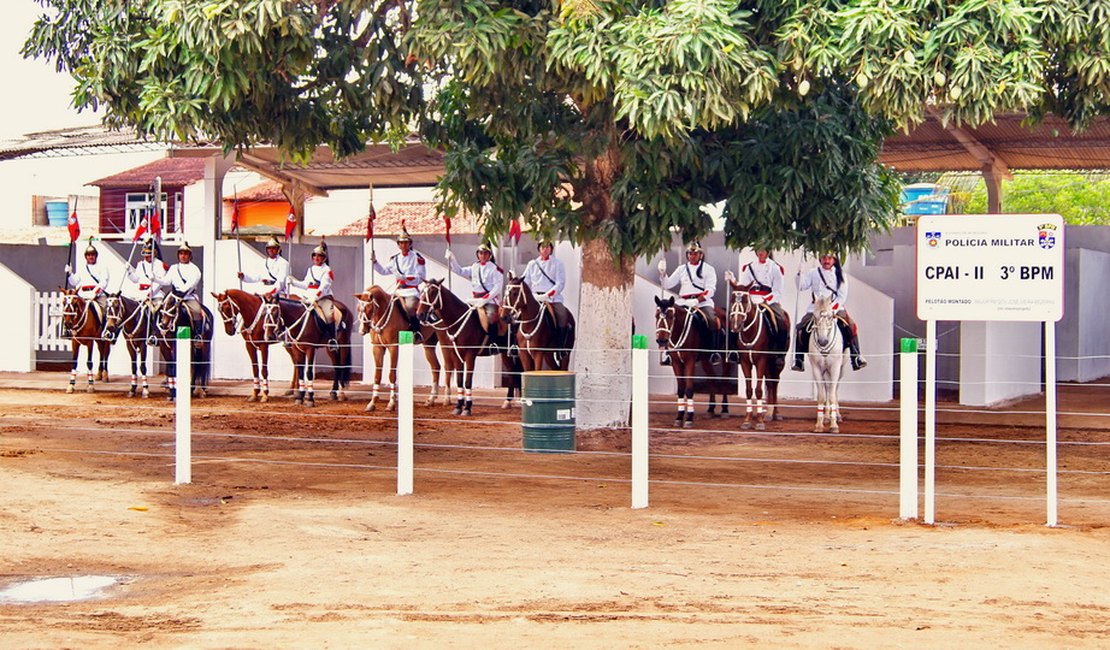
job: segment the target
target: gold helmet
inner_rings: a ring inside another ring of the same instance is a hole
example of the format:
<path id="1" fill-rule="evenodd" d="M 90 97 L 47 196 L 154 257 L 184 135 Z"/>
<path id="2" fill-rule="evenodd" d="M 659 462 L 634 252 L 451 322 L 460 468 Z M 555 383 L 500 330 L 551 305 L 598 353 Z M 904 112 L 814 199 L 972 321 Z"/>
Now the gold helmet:
<path id="1" fill-rule="evenodd" d="M 311 252 L 311 256 L 321 255 L 327 258 L 328 254 L 327 246 L 325 242 L 321 241 Z"/>
<path id="2" fill-rule="evenodd" d="M 695 252 L 704 255 L 704 251 L 699 241 L 696 240 L 689 243 L 686 248 L 687 253 L 691 252 Z"/>
<path id="3" fill-rule="evenodd" d="M 188 242 L 183 241 L 181 245 L 179 246 L 178 250 L 178 254 L 185 252 L 190 254 L 192 254 L 192 250 L 187 243 Z"/>
<path id="4" fill-rule="evenodd" d="M 403 221 L 401 225 L 401 230 L 400 234 L 396 237 L 396 242 L 399 243 L 405 242 L 412 243 L 412 239 L 405 226 Z"/>
<path id="5" fill-rule="evenodd" d="M 493 248 L 492 244 L 486 241 L 481 242 L 476 249 L 476 254 L 481 252 L 485 252 L 493 254 Z"/>
<path id="6" fill-rule="evenodd" d="M 152 255 L 154 251 L 154 246 L 152 238 L 145 238 L 141 251 L 141 255 Z"/>
<path id="7" fill-rule="evenodd" d="M 89 255 L 98 256 L 98 250 L 94 246 L 91 237 L 87 246 L 84 252 L 85 255 Z"/>
<path id="8" fill-rule="evenodd" d="M 278 241 L 277 237 L 272 235 L 266 243 L 265 248 L 267 249 L 272 248 L 276 248 L 280 249 L 282 244 Z"/>

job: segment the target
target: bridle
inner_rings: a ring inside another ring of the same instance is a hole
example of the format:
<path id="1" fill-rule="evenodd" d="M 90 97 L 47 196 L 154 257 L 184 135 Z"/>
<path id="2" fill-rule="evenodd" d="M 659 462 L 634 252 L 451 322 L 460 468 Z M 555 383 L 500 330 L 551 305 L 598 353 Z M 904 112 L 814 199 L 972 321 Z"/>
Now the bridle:
<path id="1" fill-rule="evenodd" d="M 836 320 L 837 316 L 829 307 L 815 312 L 808 328 L 812 336 L 812 340 L 821 354 L 826 356 L 835 351 L 837 341 L 835 336 L 837 327 Z"/>
<path id="2" fill-rule="evenodd" d="M 419 311 L 426 306 L 425 315 L 442 316 L 444 302 L 443 298 L 442 287 L 438 282 L 427 282 L 421 291 Z M 445 332 L 449 340 L 453 343 L 466 325 L 471 314 L 476 312 L 476 308 L 468 306 L 459 318 L 449 324 L 440 326 L 439 321 L 425 320 L 434 330 Z M 434 287 L 435 293 L 434 298 L 428 297 Z M 455 332 L 449 331 L 455 327 Z"/>
<path id="3" fill-rule="evenodd" d="M 523 320 L 522 316 L 529 303 L 525 286 L 522 281 L 511 281 L 506 288 L 504 308 L 508 310 L 512 319 L 519 327 L 519 331 L 526 341 L 531 339 L 539 330 L 542 323 L 545 309 L 539 305 L 539 301 L 535 301 L 538 308 L 535 316 Z M 533 323 L 530 331 L 526 328 Z"/>
<path id="4" fill-rule="evenodd" d="M 63 299 L 63 324 L 69 321 L 68 329 L 73 332 L 77 332 L 83 329 L 89 318 L 90 313 L 91 301 L 87 301 L 75 294 L 66 294 Z M 84 304 L 84 310 L 82 311 L 77 302 L 81 300 Z"/>
<path id="5" fill-rule="evenodd" d="M 763 333 L 764 323 L 764 318 L 760 317 L 758 306 L 751 299 L 750 291 L 738 290 L 733 292 L 733 300 L 729 316 L 732 329 L 737 333 L 740 345 L 744 347 L 752 347 L 759 340 Z"/>
<path id="6" fill-rule="evenodd" d="M 371 331 L 380 334 L 388 323 L 395 309 L 395 299 L 388 299 L 388 306 L 381 317 L 375 320 L 372 315 L 377 312 L 379 308 L 379 301 L 375 299 L 367 300 L 360 299 L 359 300 L 358 314 L 360 333 L 365 334 Z"/>
<path id="7" fill-rule="evenodd" d="M 657 309 L 656 326 L 656 341 L 665 339 L 673 350 L 681 349 L 692 331 L 693 317 L 692 310 L 688 307 L 681 307 L 687 311 L 687 316 L 683 324 L 678 340 L 674 340 L 674 330 L 673 325 L 677 315 L 677 306 L 671 305 L 665 309 L 661 308 Z M 665 338 L 659 335 L 666 333 Z"/>

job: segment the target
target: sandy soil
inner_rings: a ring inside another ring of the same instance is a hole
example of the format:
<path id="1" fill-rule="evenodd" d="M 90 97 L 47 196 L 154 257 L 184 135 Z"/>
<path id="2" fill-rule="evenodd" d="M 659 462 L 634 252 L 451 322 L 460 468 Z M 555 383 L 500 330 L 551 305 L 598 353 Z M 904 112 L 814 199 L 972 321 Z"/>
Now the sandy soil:
<path id="1" fill-rule="evenodd" d="M 628 431 L 579 433 L 579 454 L 523 454 L 517 413 L 484 404 L 464 423 L 439 408 L 418 407 L 415 495 L 396 497 L 395 425 L 387 413 L 363 414 L 361 402 L 327 403 L 309 412 L 282 400 L 266 406 L 244 404 L 241 395 L 195 400 L 193 485 L 173 486 L 173 406 L 161 400 L 128 400 L 117 392 L 65 395 L 57 390 L 17 390 L 0 388 L 0 459 L 3 493 L 0 518 L 0 589 L 37 576 L 119 575 L 123 582 L 94 600 L 56 604 L 0 603 L 0 644 L 10 648 L 162 647 L 654 647 L 668 645 L 880 648 L 916 646 L 1107 647 L 1110 643 L 1110 435 L 1099 427 L 1061 429 L 1060 528 L 1044 527 L 1043 428 L 955 417 L 943 427 L 938 456 L 937 526 L 898 522 L 896 423 L 849 413 L 842 438 L 800 436 L 811 424 L 797 417 L 775 425 L 773 436 L 739 435 L 736 420 L 700 419 L 694 431 L 673 430 L 666 403 L 653 415 L 651 508 L 630 510 Z"/>

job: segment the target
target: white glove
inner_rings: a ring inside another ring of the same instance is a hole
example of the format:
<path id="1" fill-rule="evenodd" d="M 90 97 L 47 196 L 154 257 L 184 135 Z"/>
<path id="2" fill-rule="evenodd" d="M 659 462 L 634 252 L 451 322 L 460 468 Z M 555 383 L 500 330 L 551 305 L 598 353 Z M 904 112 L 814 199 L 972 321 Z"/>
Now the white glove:
<path id="1" fill-rule="evenodd" d="M 665 259 L 661 259 L 658 264 L 658 270 L 661 276 L 666 274 L 666 268 L 667 268 Z"/>
<path id="2" fill-rule="evenodd" d="M 376 254 L 373 250 L 371 253 L 371 262 L 376 264 L 377 260 Z"/>
<path id="3" fill-rule="evenodd" d="M 448 248 L 445 253 L 445 257 L 448 261 L 454 258 L 453 252 Z"/>
<path id="4" fill-rule="evenodd" d="M 726 270 L 724 276 L 727 282 L 731 282 L 730 283 L 734 281 L 735 277 L 731 272 L 730 270 Z"/>
<path id="5" fill-rule="evenodd" d="M 71 273 L 72 272 L 72 268 L 70 264 L 66 264 L 64 268 L 64 270 L 67 275 Z"/>

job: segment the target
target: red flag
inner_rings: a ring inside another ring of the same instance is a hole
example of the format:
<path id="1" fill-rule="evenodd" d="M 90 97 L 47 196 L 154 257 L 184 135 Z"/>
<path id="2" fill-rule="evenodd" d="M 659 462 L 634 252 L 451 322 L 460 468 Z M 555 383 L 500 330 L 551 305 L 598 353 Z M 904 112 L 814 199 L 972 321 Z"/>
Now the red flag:
<path id="1" fill-rule="evenodd" d="M 288 241 L 292 236 L 295 230 L 297 223 L 297 218 L 294 212 L 291 210 L 287 217 L 285 228 L 285 240 Z"/>
<path id="2" fill-rule="evenodd" d="M 159 213 L 160 211 L 158 207 L 155 207 L 150 219 L 150 230 L 154 238 L 160 240 L 161 238 L 161 225 Z"/>
<path id="3" fill-rule="evenodd" d="M 371 200 L 369 208 L 367 223 L 366 242 L 369 242 L 374 237 L 374 222 L 376 218 L 376 211 Z"/>
<path id="4" fill-rule="evenodd" d="M 69 234 L 71 239 L 71 243 L 75 242 L 79 239 L 80 233 L 80 228 L 77 216 L 76 209 L 74 209 L 68 218 L 67 223 Z"/>
<path id="5" fill-rule="evenodd" d="M 451 244 L 451 218 L 445 214 L 443 218 L 445 222 L 445 238 L 449 248 Z"/>
<path id="6" fill-rule="evenodd" d="M 239 205 L 236 200 L 233 204 L 233 209 L 231 217 L 231 231 L 237 233 L 239 229 Z"/>
<path id="7" fill-rule="evenodd" d="M 518 243 L 521 237 L 522 233 L 521 226 L 518 219 L 513 218 L 510 224 L 509 233 L 509 237 L 514 243 Z"/>
<path id="8" fill-rule="evenodd" d="M 148 222 L 147 218 L 144 215 L 140 220 L 139 225 L 136 230 L 133 237 L 133 241 L 137 241 L 144 235 L 147 230 Z"/>

